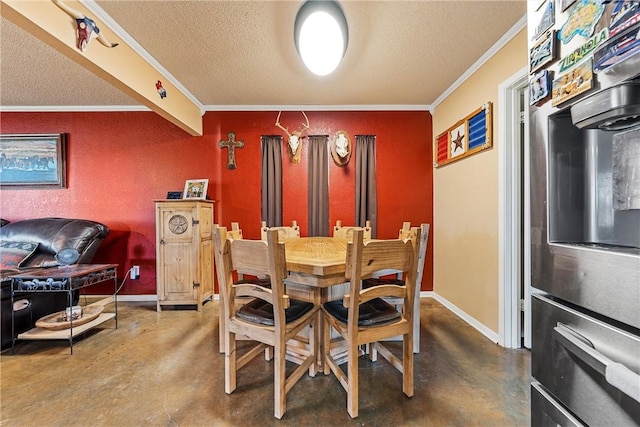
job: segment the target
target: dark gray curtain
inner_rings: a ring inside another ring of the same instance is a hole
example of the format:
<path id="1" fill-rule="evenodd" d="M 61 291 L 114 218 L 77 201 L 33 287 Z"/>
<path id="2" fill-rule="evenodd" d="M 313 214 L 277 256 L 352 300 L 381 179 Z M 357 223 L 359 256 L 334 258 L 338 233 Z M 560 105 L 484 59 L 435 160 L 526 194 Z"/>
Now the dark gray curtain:
<path id="1" fill-rule="evenodd" d="M 376 151 L 375 147 L 376 139 L 375 135 L 355 135 L 355 169 L 356 173 L 355 204 L 355 217 L 356 225 L 361 226 L 365 226 L 367 220 L 371 221 L 372 238 L 377 238 L 377 202 L 376 179 Z"/>
<path id="2" fill-rule="evenodd" d="M 308 231 L 308 236 L 329 236 L 329 203 L 328 180 L 328 136 L 324 135 L 318 136 L 309 136 L 308 153 Z"/>
<path id="3" fill-rule="evenodd" d="M 282 191 L 282 137 L 278 135 L 270 136 L 261 136 L 261 220 L 267 222 L 267 226 L 271 227 L 276 226 L 282 226 L 282 208 L 283 204 Z"/>

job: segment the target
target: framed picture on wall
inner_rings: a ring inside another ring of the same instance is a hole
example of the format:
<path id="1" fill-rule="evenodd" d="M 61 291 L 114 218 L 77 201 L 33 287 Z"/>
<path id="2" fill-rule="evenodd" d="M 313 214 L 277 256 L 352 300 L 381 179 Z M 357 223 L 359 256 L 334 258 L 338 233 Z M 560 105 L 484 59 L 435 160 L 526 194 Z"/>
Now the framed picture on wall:
<path id="1" fill-rule="evenodd" d="M 435 138 L 434 147 L 435 159 L 434 166 L 439 167 L 467 157 L 492 147 L 492 102 L 487 102 L 464 118 L 459 121 Z"/>
<path id="2" fill-rule="evenodd" d="M 208 179 L 195 179 L 191 180 L 186 180 L 183 195 L 183 199 L 199 199 L 204 200 L 206 199 L 208 184 Z"/>
<path id="3" fill-rule="evenodd" d="M 5 188 L 66 188 L 66 134 L 2 134 L 0 138 L 0 187 Z"/>
<path id="4" fill-rule="evenodd" d="M 550 76 L 548 70 L 544 69 L 537 73 L 532 76 L 529 82 L 529 97 L 530 105 L 534 105 L 542 101 L 547 99 L 551 94 L 550 89 Z"/>
<path id="5" fill-rule="evenodd" d="M 529 52 L 529 64 L 530 72 L 534 72 L 538 70 L 556 59 L 557 59 L 556 40 L 556 31 L 547 31 L 542 38 L 540 38 Z"/>

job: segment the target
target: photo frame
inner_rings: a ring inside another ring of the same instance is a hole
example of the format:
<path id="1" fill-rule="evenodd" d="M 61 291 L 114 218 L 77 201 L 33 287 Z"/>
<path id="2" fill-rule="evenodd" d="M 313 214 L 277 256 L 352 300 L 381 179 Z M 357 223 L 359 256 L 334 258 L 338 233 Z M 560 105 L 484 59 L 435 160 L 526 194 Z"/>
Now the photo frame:
<path id="1" fill-rule="evenodd" d="M 535 105 L 548 98 L 551 94 L 550 89 L 550 74 L 548 70 L 544 69 L 537 73 L 532 76 L 529 82 L 529 97 L 530 105 Z"/>
<path id="2" fill-rule="evenodd" d="M 335 134 L 331 142 L 331 155 L 334 162 L 337 166 L 342 167 L 348 164 L 352 153 L 352 144 L 348 134 L 343 130 L 338 130 Z"/>
<path id="3" fill-rule="evenodd" d="M 180 191 L 169 191 L 166 198 L 169 200 L 176 199 L 182 199 L 182 194 L 184 194 Z"/>
<path id="4" fill-rule="evenodd" d="M 0 138 L 0 187 L 17 189 L 26 188 L 67 188 L 66 177 L 66 134 L 2 134 Z"/>
<path id="5" fill-rule="evenodd" d="M 534 37 L 532 38 L 537 39 L 550 28 L 555 24 L 555 0 L 547 0 L 543 9 L 543 11 L 538 24 L 535 28 Z"/>
<path id="6" fill-rule="evenodd" d="M 208 183 L 209 179 L 194 179 L 186 181 L 183 193 L 183 199 L 196 199 L 205 200 L 207 195 Z"/>
<path id="7" fill-rule="evenodd" d="M 439 167 L 467 157 L 492 147 L 492 103 L 488 102 L 483 105 L 436 137 L 434 149 L 436 159 L 434 166 Z"/>
<path id="8" fill-rule="evenodd" d="M 586 61 L 554 79 L 552 85 L 552 106 L 554 107 L 567 101 L 581 94 L 590 90 L 594 87 L 594 75 L 592 67 L 592 58 Z"/>
<path id="9" fill-rule="evenodd" d="M 529 66 L 530 72 L 534 72 L 557 59 L 556 39 L 556 31 L 552 30 L 545 33 L 545 35 L 530 49 L 529 58 Z"/>

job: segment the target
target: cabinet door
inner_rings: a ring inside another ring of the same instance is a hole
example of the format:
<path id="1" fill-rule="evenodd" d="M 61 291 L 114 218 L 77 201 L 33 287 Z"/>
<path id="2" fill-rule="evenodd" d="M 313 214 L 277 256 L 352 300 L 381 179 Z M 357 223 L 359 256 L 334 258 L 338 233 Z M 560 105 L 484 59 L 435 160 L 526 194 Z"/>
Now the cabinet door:
<path id="1" fill-rule="evenodd" d="M 194 286 L 195 279 L 194 270 L 195 262 L 193 255 L 193 247 L 192 243 L 186 242 L 175 242 L 171 243 L 165 243 L 162 268 L 163 282 L 163 293 L 160 298 L 164 301 L 180 302 L 178 301 L 194 302 L 197 294 L 197 290 Z"/>
<path id="2" fill-rule="evenodd" d="M 208 203 L 200 203 L 198 222 L 199 221 L 200 238 L 204 239 L 212 239 L 213 212 L 213 205 Z"/>
<path id="3" fill-rule="evenodd" d="M 194 249 L 194 208 L 187 206 L 172 205 L 160 208 L 159 216 L 160 218 L 158 242 L 160 256 L 157 262 L 161 264 L 158 278 L 159 286 L 159 297 L 161 301 L 194 301 L 198 291 L 193 287 L 196 280 L 195 267 L 197 261 Z"/>
<path id="4" fill-rule="evenodd" d="M 212 240 L 202 240 L 200 248 L 200 259 L 201 291 L 200 299 L 209 297 L 213 295 L 213 275 L 214 271 L 213 246 Z"/>

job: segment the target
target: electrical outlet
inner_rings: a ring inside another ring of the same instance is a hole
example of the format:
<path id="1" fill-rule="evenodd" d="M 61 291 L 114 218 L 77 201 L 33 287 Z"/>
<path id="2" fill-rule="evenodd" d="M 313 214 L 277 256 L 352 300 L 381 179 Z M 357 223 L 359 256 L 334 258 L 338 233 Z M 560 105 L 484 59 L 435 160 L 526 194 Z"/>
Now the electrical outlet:
<path id="1" fill-rule="evenodd" d="M 138 280 L 140 277 L 140 267 L 136 265 L 134 265 L 131 270 L 130 273 L 130 279 L 134 280 Z"/>

